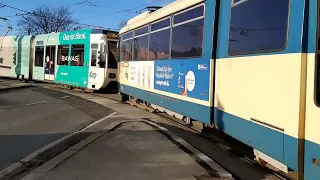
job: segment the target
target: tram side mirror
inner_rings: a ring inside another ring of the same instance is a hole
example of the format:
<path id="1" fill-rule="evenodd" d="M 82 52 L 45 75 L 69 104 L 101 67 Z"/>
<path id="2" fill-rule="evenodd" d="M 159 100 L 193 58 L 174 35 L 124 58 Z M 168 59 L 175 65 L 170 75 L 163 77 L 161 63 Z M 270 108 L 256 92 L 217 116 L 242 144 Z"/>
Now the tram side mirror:
<path id="1" fill-rule="evenodd" d="M 105 47 L 103 43 L 100 44 L 100 49 L 99 53 L 102 54 L 106 53 L 105 52 Z"/>
<path id="2" fill-rule="evenodd" d="M 106 60 L 106 55 L 103 53 L 101 53 L 99 59 L 101 60 L 99 61 L 105 62 Z"/>
<path id="3" fill-rule="evenodd" d="M 98 58 L 99 60 L 98 64 L 100 68 L 105 68 L 106 66 L 106 54 L 105 49 L 106 51 L 104 43 L 101 43 L 100 46 L 100 51 L 98 52 L 99 54 Z"/>

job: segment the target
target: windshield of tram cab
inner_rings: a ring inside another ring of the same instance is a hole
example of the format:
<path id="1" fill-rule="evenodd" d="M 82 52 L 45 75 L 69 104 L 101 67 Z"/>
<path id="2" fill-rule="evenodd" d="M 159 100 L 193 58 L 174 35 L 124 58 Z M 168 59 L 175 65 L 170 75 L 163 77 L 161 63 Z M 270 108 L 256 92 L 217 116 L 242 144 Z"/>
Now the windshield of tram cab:
<path id="1" fill-rule="evenodd" d="M 117 68 L 118 64 L 118 55 L 117 42 L 115 41 L 108 41 L 108 68 Z"/>

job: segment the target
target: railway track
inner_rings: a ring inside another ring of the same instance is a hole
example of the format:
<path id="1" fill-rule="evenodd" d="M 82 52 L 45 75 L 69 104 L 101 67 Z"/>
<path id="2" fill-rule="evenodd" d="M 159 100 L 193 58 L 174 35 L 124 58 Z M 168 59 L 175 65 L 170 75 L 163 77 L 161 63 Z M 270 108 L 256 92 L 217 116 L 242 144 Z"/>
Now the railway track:
<path id="1" fill-rule="evenodd" d="M 237 148 L 229 146 L 231 144 L 235 144 L 233 143 L 239 144 L 239 142 L 235 140 L 229 140 L 232 139 L 214 129 L 210 128 L 206 128 L 209 132 L 207 131 L 203 131 L 202 126 L 203 128 L 202 123 L 200 126 L 198 121 L 197 123 L 196 121 L 197 125 L 190 126 L 183 121 L 167 114 L 162 112 L 159 112 L 149 107 L 148 107 L 143 103 L 137 103 L 134 101 L 127 101 L 126 103 L 141 109 L 144 110 L 148 111 L 157 115 L 181 127 L 185 130 L 187 130 L 193 133 L 200 135 L 205 138 L 222 147 L 229 150 L 233 153 L 240 157 L 244 158 L 252 163 L 265 169 L 270 173 L 279 178 L 285 180 L 295 180 L 297 179 L 295 174 L 290 174 L 288 175 L 280 171 L 273 170 L 268 167 L 261 166 L 259 163 L 253 160 L 252 156 L 247 155 L 251 153 L 246 152 L 242 149 Z M 100 97 L 118 101 L 121 102 L 121 98 L 116 98 L 116 96 L 112 95 L 105 94 L 89 93 L 92 95 Z M 213 138 L 213 134 L 211 134 L 210 135 L 210 129 L 213 131 L 215 132 L 215 138 Z M 236 177 L 236 179 L 242 179 L 240 178 Z M 228 169 L 227 167 L 224 168 Z"/>

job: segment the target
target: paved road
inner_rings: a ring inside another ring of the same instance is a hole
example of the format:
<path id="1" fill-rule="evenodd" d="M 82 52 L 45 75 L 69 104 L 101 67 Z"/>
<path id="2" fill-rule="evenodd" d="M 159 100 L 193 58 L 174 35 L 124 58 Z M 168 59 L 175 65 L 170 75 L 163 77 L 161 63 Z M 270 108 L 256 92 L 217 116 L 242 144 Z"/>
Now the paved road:
<path id="1" fill-rule="evenodd" d="M 40 88 L 32 88 L 0 92 L 0 171 L 13 163 L 30 154 L 36 150 L 66 135 L 71 132 L 73 132 L 98 119 L 102 118 L 113 112 L 113 110 L 84 99 L 61 92 Z"/>
<path id="2" fill-rule="evenodd" d="M 151 144 L 155 142 L 161 142 L 157 139 L 153 139 L 154 135 L 146 134 L 145 129 L 141 132 L 138 127 L 139 136 L 131 132 L 131 130 L 137 130 L 131 126 L 132 124 L 123 130 L 120 126 L 117 130 L 107 134 L 100 139 L 95 141 L 79 151 L 75 156 L 65 159 L 66 161 L 53 167 L 52 171 L 46 172 L 42 178 L 46 177 L 49 179 L 70 178 L 79 177 L 78 174 L 85 179 L 89 176 L 104 179 L 112 176 L 118 172 L 112 172 L 114 166 L 123 167 L 117 163 L 125 162 L 124 167 L 126 164 L 134 166 L 129 160 L 136 157 L 141 165 L 143 160 L 138 158 L 140 155 L 138 149 L 145 146 L 140 146 L 132 152 L 125 146 L 134 147 L 145 140 L 153 140 Z M 182 138 L 208 156 L 216 161 L 228 170 L 238 179 L 246 179 L 250 180 L 263 179 L 280 179 L 268 171 L 245 159 L 239 156 L 228 149 L 201 136 L 196 135 L 184 128 L 163 118 L 140 109 L 121 103 L 112 100 L 94 96 L 90 94 L 60 89 L 61 92 L 66 92 L 100 104 L 116 110 L 119 114 L 131 119 L 149 119 L 168 129 Z M 84 104 L 76 107 L 92 117 L 99 116 L 98 106 L 87 101 L 81 100 Z M 49 91 L 42 89 L 35 90 L 36 91 L 54 98 L 59 99 L 65 95 L 53 91 Z M 191 177 L 189 173 L 186 175 L 192 179 L 206 179 L 205 171 L 199 171 L 191 174 L 198 177 Z M 99 131 L 111 123 L 110 119 L 107 121 L 103 121 L 94 127 L 92 131 Z M 134 172 L 132 168 L 123 172 L 119 169 L 121 178 L 131 174 L 134 175 L 136 170 L 140 170 L 135 167 Z M 73 97 L 62 99 L 70 104 L 79 104 L 79 100 Z M 165 152 L 158 151 L 158 147 L 154 147 L 146 153 L 160 154 Z M 135 135 L 129 137 L 121 135 L 125 131 L 130 135 Z M 172 151 L 171 161 L 178 154 Z M 33 175 L 28 172 L 18 177 Z M 42 173 L 44 172 L 42 167 L 49 168 L 45 164 L 40 167 Z M 51 162 L 57 163 L 61 163 L 53 158 Z M 119 151 L 114 149 L 113 145 L 118 146 Z M 146 169 L 146 178 L 148 175 L 148 169 Z M 66 158 L 63 152 L 61 157 Z M 153 172 L 153 166 L 151 166 L 151 172 Z M 134 156 L 137 151 L 138 157 Z M 169 160 L 164 157 L 163 161 Z M 171 163 L 169 161 L 163 164 Z M 122 148 L 126 148 L 127 152 Z M 166 155 L 170 156 L 170 152 Z M 105 165 L 105 161 L 109 162 Z M 70 169 L 69 173 L 66 169 Z M 40 173 L 36 172 L 37 176 Z M 95 166 L 89 166 L 93 164 Z M 154 169 L 160 169 L 156 167 Z M 107 167 L 107 169 L 102 168 Z"/>
<path id="3" fill-rule="evenodd" d="M 54 160 L 37 169 L 31 174 L 21 179 L 22 180 L 26 179 L 30 180 L 34 178 L 40 180 L 70 180 L 75 179 L 79 180 L 96 179 L 133 179 L 141 180 L 174 179 L 188 179 L 192 180 L 201 179 L 213 179 L 214 172 L 219 169 L 212 169 L 208 166 L 201 165 L 196 160 L 174 143 L 158 130 L 143 122 L 135 121 L 137 122 L 126 122 L 116 126 L 116 128 L 104 135 L 76 153 L 76 154 L 62 161 Z M 46 169 L 50 166 L 55 167 L 47 172 Z M 57 166 L 53 165 L 58 162 Z M 217 177 L 215 179 L 223 179 Z M 35 175 L 40 177 L 35 177 Z"/>

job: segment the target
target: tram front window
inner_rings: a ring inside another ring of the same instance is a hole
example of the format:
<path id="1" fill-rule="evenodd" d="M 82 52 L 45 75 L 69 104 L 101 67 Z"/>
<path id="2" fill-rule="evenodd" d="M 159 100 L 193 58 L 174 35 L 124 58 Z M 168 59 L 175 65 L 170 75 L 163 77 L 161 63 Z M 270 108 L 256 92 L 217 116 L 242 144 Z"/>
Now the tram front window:
<path id="1" fill-rule="evenodd" d="M 108 44 L 108 68 L 117 69 L 118 65 L 118 55 L 117 42 L 115 41 L 109 41 Z"/>

